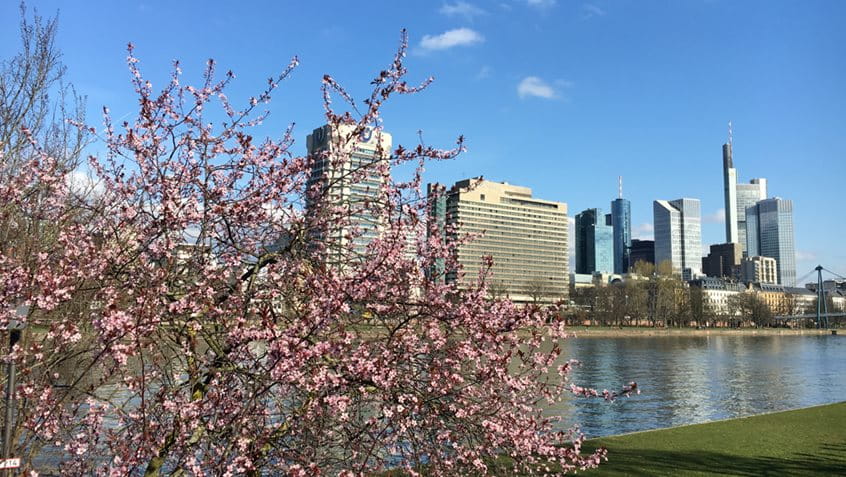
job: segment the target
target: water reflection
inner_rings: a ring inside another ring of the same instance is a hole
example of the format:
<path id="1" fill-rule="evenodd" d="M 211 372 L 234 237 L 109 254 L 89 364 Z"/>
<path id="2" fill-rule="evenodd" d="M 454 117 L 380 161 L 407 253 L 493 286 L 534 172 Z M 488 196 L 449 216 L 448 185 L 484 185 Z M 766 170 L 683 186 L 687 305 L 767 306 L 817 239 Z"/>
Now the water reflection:
<path id="1" fill-rule="evenodd" d="M 616 389 L 630 381 L 637 381 L 643 394 L 610 402 L 572 398 L 546 412 L 563 415 L 568 425 L 578 423 L 588 438 L 737 417 L 841 401 L 846 393 L 846 375 L 838 370 L 846 360 L 846 338 L 838 336 L 698 336 L 689 337 L 583 338 L 565 341 L 565 355 L 584 362 L 573 374 L 573 382 L 598 388 Z"/>

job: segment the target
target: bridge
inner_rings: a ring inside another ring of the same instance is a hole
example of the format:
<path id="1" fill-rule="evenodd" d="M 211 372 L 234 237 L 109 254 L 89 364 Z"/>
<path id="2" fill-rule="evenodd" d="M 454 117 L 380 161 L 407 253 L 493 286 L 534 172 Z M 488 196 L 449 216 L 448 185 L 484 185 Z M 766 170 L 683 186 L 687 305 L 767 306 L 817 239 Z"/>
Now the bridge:
<path id="1" fill-rule="evenodd" d="M 776 319 L 787 320 L 793 320 L 814 319 L 817 328 L 830 328 L 829 318 L 846 318 L 846 312 L 828 312 L 822 273 L 823 271 L 845 281 L 846 277 L 827 269 L 819 265 L 812 270 L 797 281 L 797 283 L 802 283 L 816 271 L 817 277 L 817 283 L 816 292 L 817 294 L 816 313 L 807 314 L 792 316 L 777 316 Z"/>

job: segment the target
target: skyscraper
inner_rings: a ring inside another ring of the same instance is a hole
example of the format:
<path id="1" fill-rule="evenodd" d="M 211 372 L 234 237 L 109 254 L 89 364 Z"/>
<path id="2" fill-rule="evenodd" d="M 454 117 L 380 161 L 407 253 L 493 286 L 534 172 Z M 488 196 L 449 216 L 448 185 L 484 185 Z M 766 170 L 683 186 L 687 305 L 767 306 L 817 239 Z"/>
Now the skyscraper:
<path id="1" fill-rule="evenodd" d="M 732 136 L 731 125 L 729 121 L 729 138 L 727 143 L 722 146 L 725 208 L 726 242 L 731 243 L 739 243 L 745 255 L 747 251 L 746 230 L 746 208 L 767 197 L 767 180 L 763 178 L 752 179 L 748 184 L 738 184 L 737 171 L 734 167 L 732 155 Z"/>
<path id="2" fill-rule="evenodd" d="M 796 285 L 795 251 L 792 201 L 779 198 L 770 198 L 758 202 L 754 205 L 746 209 L 747 235 L 747 247 L 749 256 L 761 256 L 776 259 L 777 277 L 779 284 L 792 287 Z"/>
<path id="3" fill-rule="evenodd" d="M 611 223 L 613 230 L 614 273 L 621 274 L 626 273 L 630 264 L 629 258 L 631 245 L 631 208 L 630 201 L 622 197 L 622 177 L 619 180 L 619 197 L 611 202 Z"/>
<path id="4" fill-rule="evenodd" d="M 307 184 L 319 191 L 320 199 L 310 198 L 306 206 L 310 214 L 335 213 L 326 222 L 337 224 L 320 231 L 314 231 L 315 239 L 325 241 L 330 246 L 327 250 L 332 261 L 343 259 L 337 254 L 346 253 L 348 243 L 352 240 L 352 249 L 361 259 L 367 246 L 379 233 L 381 226 L 378 212 L 374 214 L 374 206 L 384 180 L 384 168 L 389 167 L 388 159 L 392 143 L 391 135 L 376 128 L 366 128 L 354 136 L 356 125 L 342 124 L 335 128 L 329 125 L 320 126 L 307 136 L 307 150 L 314 163 Z"/>
<path id="5" fill-rule="evenodd" d="M 736 184 L 737 216 L 737 223 L 738 243 L 741 245 L 742 251 L 747 252 L 747 242 L 746 238 L 747 234 L 746 209 L 754 205 L 759 201 L 767 198 L 767 180 L 763 178 L 757 178 L 751 180 L 749 184 Z"/>
<path id="6" fill-rule="evenodd" d="M 701 273 L 702 256 L 701 239 L 701 220 L 700 201 L 696 199 L 683 198 L 671 201 L 657 200 L 653 203 L 654 220 L 655 262 L 657 266 L 666 261 L 670 261 L 675 272 L 681 274 L 687 278 L 693 278 Z"/>
<path id="7" fill-rule="evenodd" d="M 732 152 L 731 134 L 730 132 L 729 142 L 722 146 L 724 188 L 725 208 L 726 243 L 739 243 L 737 225 L 737 179 L 737 172 L 733 165 Z M 729 129 L 731 127 L 729 122 Z"/>
<path id="8" fill-rule="evenodd" d="M 477 278 L 477 273 L 483 263 L 483 256 L 491 256 L 494 262 L 493 275 L 490 289 L 492 293 L 501 294 L 519 302 L 552 302 L 568 298 L 569 287 L 568 226 L 566 204 L 534 198 L 530 188 L 478 179 L 469 179 L 458 182 L 446 192 L 444 224 L 455 228 L 453 233 L 461 237 L 471 234 L 480 234 L 469 242 L 461 244 L 454 252 L 465 273 L 461 276 L 450 270 L 446 270 L 446 280 L 458 281 L 461 286 L 470 286 Z M 438 215 L 442 210 L 436 198 L 429 201 L 429 210 L 433 220 L 440 221 Z M 437 185 L 429 185 L 429 192 L 444 191 Z"/>
<path id="9" fill-rule="evenodd" d="M 607 224 L 606 216 L 601 213 L 601 209 L 586 209 L 575 216 L 575 235 L 576 268 L 575 273 L 580 274 L 590 274 L 594 272 L 602 272 L 609 273 L 613 272 L 614 266 L 613 227 Z"/>

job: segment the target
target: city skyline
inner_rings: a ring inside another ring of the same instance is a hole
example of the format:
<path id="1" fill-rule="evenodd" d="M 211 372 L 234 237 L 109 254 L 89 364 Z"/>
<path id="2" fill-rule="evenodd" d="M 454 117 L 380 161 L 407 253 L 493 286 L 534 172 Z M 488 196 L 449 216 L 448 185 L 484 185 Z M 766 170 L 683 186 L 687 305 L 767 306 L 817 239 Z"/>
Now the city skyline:
<path id="1" fill-rule="evenodd" d="M 422 80 L 432 73 L 437 79 L 424 95 L 387 108 L 383 115 L 396 144 L 416 145 L 416 130 L 423 129 L 425 142 L 449 148 L 458 133 L 467 136 L 469 150 L 460 160 L 431 165 L 425 181 L 448 183 L 482 174 L 486 179 L 530 185 L 538 196 L 567 203 L 573 211 L 606 205 L 615 197 L 617 175 L 626 177 L 626 196 L 631 202 L 632 238 L 652 238 L 650 202 L 659 197 L 696 197 L 702 200 L 702 246 L 724 242 L 724 201 L 718 185 L 722 173 L 718 149 L 725 140 L 726 122 L 734 122 L 733 155 L 742 177 L 767 177 L 770 196 L 788 197 L 794 201 L 798 276 L 820 264 L 844 274 L 846 257 L 839 243 L 846 227 L 841 221 L 827 222 L 825 204 L 837 204 L 837 191 L 846 173 L 844 140 L 846 97 L 841 87 L 846 65 L 837 45 L 846 44 L 846 36 L 836 20 L 846 15 L 846 6 L 838 2 L 715 2 L 656 4 L 595 4 L 602 13 L 588 13 L 583 3 L 547 2 L 544 8 L 521 2 L 451 2 L 401 6 L 378 2 L 367 13 L 348 4 L 257 4 L 250 35 L 241 35 L 237 20 L 243 9 L 222 5 L 199 12 L 182 5 L 149 2 L 129 5 L 91 2 L 72 6 L 54 1 L 28 2 L 46 16 L 60 10 L 58 41 L 69 76 L 78 91 L 88 95 L 89 123 L 100 128 L 100 108 L 108 105 L 117 119 L 136 109 L 125 63 L 125 43 L 134 41 L 144 71 L 161 87 L 174 58 L 182 59 L 187 81 L 197 82 L 206 57 L 217 59 L 221 73 L 231 68 L 237 76 L 229 97 L 242 102 L 296 54 L 303 62 L 272 104 L 265 132 L 277 136 L 291 120 L 296 122 L 294 152 L 305 154 L 305 133 L 323 124 L 318 83 L 324 73 L 334 74 L 357 98 L 392 55 L 401 26 L 410 29 L 410 79 Z M 20 46 L 15 27 L 0 32 L 0 53 L 7 57 Z M 0 18 L 17 19 L 17 2 L 0 5 Z M 353 27 L 368 19 L 375 25 L 364 33 Z M 290 21 L 320 17 L 322 23 Z M 338 15 L 323 15 L 329 7 Z"/>

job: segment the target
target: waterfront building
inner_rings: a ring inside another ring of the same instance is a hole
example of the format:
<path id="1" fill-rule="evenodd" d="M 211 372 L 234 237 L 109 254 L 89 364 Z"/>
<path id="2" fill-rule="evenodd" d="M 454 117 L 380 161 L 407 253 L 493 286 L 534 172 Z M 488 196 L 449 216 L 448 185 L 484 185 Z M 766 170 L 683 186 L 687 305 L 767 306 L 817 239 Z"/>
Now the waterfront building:
<path id="1" fill-rule="evenodd" d="M 816 294 L 805 288 L 789 287 L 777 284 L 757 283 L 749 284 L 748 292 L 753 293 L 766 304 L 771 312 L 775 315 L 798 315 L 814 311 L 814 303 L 816 299 Z"/>
<path id="2" fill-rule="evenodd" d="M 729 122 L 729 141 L 722 146 L 724 195 L 725 207 L 726 242 L 740 244 L 743 253 L 747 254 L 747 241 L 746 208 L 767 197 L 767 180 L 763 178 L 752 179 L 748 184 L 738 184 L 738 175 L 733 163 L 732 151 L 731 125 Z"/>
<path id="3" fill-rule="evenodd" d="M 389 157 L 392 145 L 392 136 L 378 128 L 366 128 L 356 133 L 357 124 L 342 124 L 336 127 L 327 124 L 315 129 L 307 137 L 306 143 L 309 156 L 313 162 L 308 181 L 309 187 L 315 187 L 321 199 L 309 198 L 306 207 L 309 214 L 333 214 L 327 217 L 327 222 L 338 224 L 319 231 L 313 231 L 314 238 L 327 244 L 327 261 L 343 263 L 351 259 L 364 259 L 367 246 L 382 230 L 381 215 L 374 207 L 380 202 L 379 194 L 385 179 L 385 168 L 390 168 Z M 351 248 L 354 256 L 340 257 Z"/>
<path id="4" fill-rule="evenodd" d="M 777 274 L 776 260 L 769 257 L 755 256 L 753 257 L 744 257 L 741 267 L 742 271 L 741 275 L 744 282 L 751 283 L 759 283 L 774 284 L 778 283 Z"/>
<path id="5" fill-rule="evenodd" d="M 575 244 L 576 266 L 575 273 L 582 274 L 591 274 L 595 272 L 610 272 L 614 271 L 613 252 L 613 227 L 607 224 L 608 218 L 601 213 L 601 209 L 586 209 L 575 216 Z"/>
<path id="6" fill-rule="evenodd" d="M 718 316 L 726 316 L 730 314 L 730 302 L 734 296 L 745 292 L 746 288 L 744 285 L 712 277 L 703 277 L 689 281 L 691 287 L 699 288 L 702 292 L 703 300 L 714 314 Z"/>
<path id="7" fill-rule="evenodd" d="M 638 262 L 643 262 L 655 264 L 655 242 L 652 240 L 646 240 L 632 239 L 629 255 L 629 270 Z"/>
<path id="8" fill-rule="evenodd" d="M 702 257 L 701 240 L 701 218 L 700 203 L 698 199 L 683 198 L 672 201 L 657 200 L 653 202 L 655 250 L 655 262 L 657 266 L 668 260 L 672 265 L 673 270 L 687 279 L 694 278 L 701 274 Z"/>
<path id="9" fill-rule="evenodd" d="M 738 278 L 740 274 L 741 257 L 742 255 L 740 244 L 737 243 L 711 244 L 709 254 L 702 258 L 702 271 L 707 277 L 728 278 Z"/>
<path id="10" fill-rule="evenodd" d="M 622 274 L 628 271 L 630 263 L 631 233 L 631 206 L 629 200 L 620 197 L 611 202 L 611 222 L 613 233 L 614 273 L 618 274 Z"/>
<path id="11" fill-rule="evenodd" d="M 444 224 L 452 229 L 453 239 L 460 239 L 470 235 L 476 236 L 471 241 L 459 244 L 453 252 L 463 269 L 463 274 L 453 270 L 446 270 L 446 280 L 458 282 L 460 286 L 469 287 L 477 280 L 477 273 L 484 265 L 484 256 L 491 256 L 494 262 L 491 289 L 492 293 L 508 297 L 517 302 L 553 302 L 567 299 L 569 290 L 568 225 L 566 204 L 533 197 L 530 188 L 478 179 L 468 179 L 458 182 L 446 191 Z M 431 185 L 429 191 L 440 186 Z"/>
<path id="12" fill-rule="evenodd" d="M 747 252 L 749 256 L 762 256 L 776 259 L 777 277 L 778 283 L 784 285 L 792 287 L 796 285 L 795 245 L 794 241 L 793 208 L 792 201 L 779 198 L 773 198 L 760 201 L 746 209 L 747 227 Z"/>

